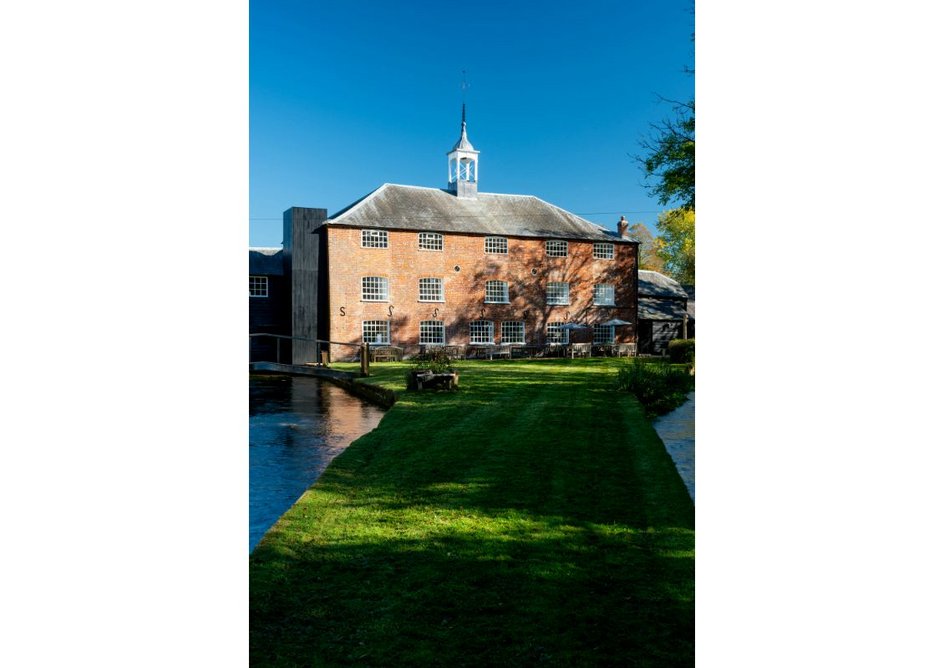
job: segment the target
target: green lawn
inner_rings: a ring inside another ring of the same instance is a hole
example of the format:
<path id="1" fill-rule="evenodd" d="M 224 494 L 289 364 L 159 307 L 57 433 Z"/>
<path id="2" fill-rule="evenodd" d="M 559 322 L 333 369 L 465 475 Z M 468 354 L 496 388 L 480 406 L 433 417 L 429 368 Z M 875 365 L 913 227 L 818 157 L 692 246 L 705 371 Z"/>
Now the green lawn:
<path id="1" fill-rule="evenodd" d="M 460 391 L 404 393 L 377 428 L 351 445 L 264 538 L 250 558 L 251 656 L 252 665 L 475 666 L 692 666 L 694 658 L 694 539 L 692 502 L 660 440 L 633 396 L 614 391 L 618 360 L 584 360 L 460 362 Z M 369 381 L 403 390 L 406 364 L 375 364 Z"/>

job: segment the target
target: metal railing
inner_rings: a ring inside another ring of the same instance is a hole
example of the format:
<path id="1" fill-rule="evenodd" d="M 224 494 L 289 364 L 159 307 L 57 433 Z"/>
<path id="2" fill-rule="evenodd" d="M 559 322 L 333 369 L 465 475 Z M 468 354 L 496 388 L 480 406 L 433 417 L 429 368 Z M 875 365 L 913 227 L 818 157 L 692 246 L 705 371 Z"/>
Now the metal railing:
<path id="1" fill-rule="evenodd" d="M 298 341 L 313 343 L 315 347 L 314 358 L 316 366 L 328 366 L 330 362 L 330 353 L 329 346 L 334 345 L 351 347 L 357 350 L 361 362 L 362 374 L 368 376 L 369 344 L 342 342 L 287 335 L 268 333 L 249 333 L 249 340 L 260 337 L 267 337 L 275 339 L 275 362 L 279 364 L 286 363 L 292 363 L 292 358 L 286 362 L 282 361 L 283 351 L 282 341 L 286 340 L 291 342 L 291 354 L 293 342 Z"/>

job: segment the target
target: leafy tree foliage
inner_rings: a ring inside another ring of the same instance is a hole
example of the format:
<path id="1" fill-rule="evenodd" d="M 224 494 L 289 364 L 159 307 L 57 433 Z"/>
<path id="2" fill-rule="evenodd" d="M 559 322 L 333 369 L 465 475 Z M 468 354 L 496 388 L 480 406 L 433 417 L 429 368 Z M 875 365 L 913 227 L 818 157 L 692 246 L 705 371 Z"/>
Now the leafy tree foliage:
<path id="1" fill-rule="evenodd" d="M 666 272 L 681 284 L 695 284 L 695 213 L 693 209 L 678 208 L 666 211 L 659 215 L 657 226 L 660 234 L 657 240 L 658 244 L 658 254 L 663 259 Z"/>
<path id="2" fill-rule="evenodd" d="M 653 137 L 640 140 L 640 145 L 647 154 L 640 158 L 647 179 L 653 182 L 645 187 L 656 196 L 662 205 L 676 204 L 681 208 L 693 211 L 695 207 L 695 103 L 693 99 L 688 103 L 675 102 L 673 108 L 676 117 L 651 126 L 655 133 Z"/>
<path id="3" fill-rule="evenodd" d="M 639 269 L 656 271 L 661 273 L 664 272 L 664 262 L 658 252 L 659 241 L 652 234 L 648 228 L 642 223 L 633 223 L 628 226 L 628 234 L 633 238 L 640 242 L 639 251 Z"/>

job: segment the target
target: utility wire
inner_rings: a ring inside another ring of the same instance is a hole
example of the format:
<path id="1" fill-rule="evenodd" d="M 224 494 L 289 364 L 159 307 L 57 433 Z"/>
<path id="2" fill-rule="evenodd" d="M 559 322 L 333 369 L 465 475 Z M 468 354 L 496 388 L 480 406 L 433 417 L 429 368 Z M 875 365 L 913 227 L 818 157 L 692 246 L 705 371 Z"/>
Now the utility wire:
<path id="1" fill-rule="evenodd" d="M 618 210 L 620 211 L 597 212 L 569 212 L 575 215 L 579 216 L 594 215 L 636 214 L 641 213 L 660 213 L 662 210 Z M 522 216 L 511 214 L 490 214 L 485 217 L 492 218 L 509 217 L 519 219 L 527 219 L 551 217 L 556 217 L 552 214 L 530 214 Z M 260 221 L 281 221 L 283 217 L 250 217 L 249 220 Z M 440 219 L 436 217 L 417 216 L 408 220 L 431 221 L 435 221 Z M 477 218 L 478 216 L 470 214 L 463 215 L 455 214 L 447 216 L 447 219 L 458 218 Z"/>

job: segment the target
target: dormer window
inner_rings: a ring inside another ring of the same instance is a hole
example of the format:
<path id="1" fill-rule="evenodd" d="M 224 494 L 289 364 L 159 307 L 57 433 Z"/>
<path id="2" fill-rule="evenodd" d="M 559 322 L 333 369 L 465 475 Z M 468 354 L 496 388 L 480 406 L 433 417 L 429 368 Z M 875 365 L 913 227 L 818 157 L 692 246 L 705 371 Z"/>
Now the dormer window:
<path id="1" fill-rule="evenodd" d="M 384 230 L 377 230 L 363 229 L 361 232 L 361 244 L 363 248 L 388 248 L 388 232 Z"/>

